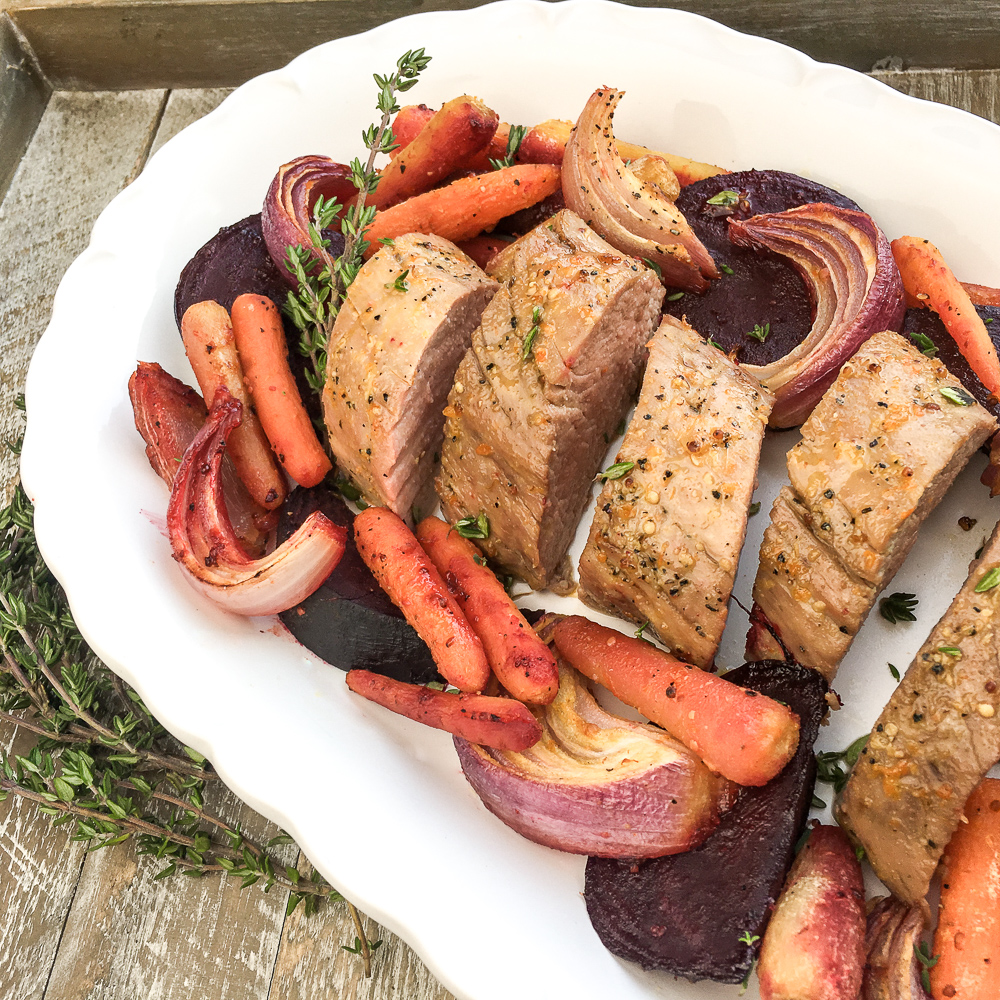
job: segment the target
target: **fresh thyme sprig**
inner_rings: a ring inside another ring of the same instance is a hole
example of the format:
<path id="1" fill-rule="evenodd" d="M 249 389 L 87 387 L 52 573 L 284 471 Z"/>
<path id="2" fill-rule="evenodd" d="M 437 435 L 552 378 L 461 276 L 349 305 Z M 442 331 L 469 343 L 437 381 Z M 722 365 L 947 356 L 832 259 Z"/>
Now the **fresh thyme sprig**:
<path id="1" fill-rule="evenodd" d="M 0 719 L 38 737 L 35 744 L 19 755 L 0 751 L 0 802 L 12 795 L 32 802 L 58 826 L 69 825 L 74 839 L 95 850 L 133 839 L 139 854 L 165 860 L 155 879 L 180 873 L 192 877 L 221 872 L 241 880 L 241 889 L 260 883 L 266 892 L 275 886 L 288 891 L 287 914 L 302 903 L 308 915 L 322 902 L 344 898 L 313 869 L 304 874 L 283 862 L 274 848 L 292 841 L 283 834 L 262 845 L 205 808 L 204 794 L 218 778 L 208 761 L 194 749 L 181 745 L 157 723 L 138 695 L 108 669 L 86 644 L 74 621 L 64 594 L 42 559 L 34 537 L 32 504 L 18 486 L 9 505 L 0 511 Z M 361 954 L 369 974 L 371 949 L 364 945 Z M 348 904 L 359 927 L 360 918 Z"/>
<path id="2" fill-rule="evenodd" d="M 917 620 L 914 611 L 920 600 L 913 594 L 900 592 L 896 592 L 881 599 L 879 603 L 879 611 L 882 618 L 892 624 L 902 621 L 912 622 Z"/>
<path id="3" fill-rule="evenodd" d="M 816 754 L 817 768 L 817 780 L 833 786 L 835 792 L 839 794 L 846 785 L 850 771 L 859 758 L 869 739 L 869 733 L 853 741 L 844 751 L 827 751 Z"/>
<path id="4" fill-rule="evenodd" d="M 527 126 L 512 125 L 509 132 L 504 159 L 490 159 L 489 162 L 494 169 L 499 169 L 514 165 L 518 151 L 525 136 L 528 130 Z"/>
<path id="5" fill-rule="evenodd" d="M 364 238 L 375 217 L 376 207 L 365 203 L 377 187 L 381 176 L 373 166 L 379 153 L 390 153 L 397 145 L 393 131 L 389 126 L 391 116 L 400 110 L 395 96 L 412 88 L 431 59 L 420 49 L 405 52 L 397 62 L 395 72 L 389 76 L 373 75 L 379 90 L 377 109 L 381 114 L 380 120 L 362 132 L 362 141 L 368 153 L 365 164 L 357 157 L 350 164 L 351 180 L 358 193 L 341 220 L 341 230 L 345 238 L 344 250 L 337 258 L 331 258 L 327 252 L 330 242 L 321 235 L 340 215 L 342 208 L 335 200 L 318 199 L 314 206 L 308 232 L 312 246 L 288 246 L 285 265 L 296 280 L 298 290 L 289 293 L 284 310 L 301 333 L 299 351 L 310 360 L 311 368 L 306 374 L 310 385 L 317 393 L 322 390 L 326 364 L 326 350 L 336 317 L 345 294 L 364 262 L 364 255 L 371 243 Z"/>

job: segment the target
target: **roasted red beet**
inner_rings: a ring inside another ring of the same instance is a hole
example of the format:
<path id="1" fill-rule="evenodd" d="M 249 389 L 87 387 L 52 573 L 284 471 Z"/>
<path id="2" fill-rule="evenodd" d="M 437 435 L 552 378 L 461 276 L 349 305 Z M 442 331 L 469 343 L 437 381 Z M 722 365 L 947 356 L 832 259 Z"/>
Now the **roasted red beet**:
<path id="1" fill-rule="evenodd" d="M 728 218 L 745 219 L 758 214 L 781 212 L 807 203 L 822 202 L 844 208 L 859 209 L 854 202 L 833 190 L 793 174 L 770 170 L 752 170 L 714 176 L 684 187 L 675 202 L 700 240 L 711 254 L 722 275 L 702 294 L 687 293 L 672 302 L 669 291 L 665 309 L 669 314 L 685 318 L 703 336 L 719 343 L 726 352 L 738 347 L 738 361 L 761 366 L 784 356 L 802 341 L 813 323 L 813 306 L 803 280 L 785 258 L 736 246 L 728 239 Z M 710 200 L 732 190 L 739 198 L 735 204 L 709 204 Z M 747 335 L 756 328 L 767 324 L 768 331 L 763 342 Z"/>
<path id="2" fill-rule="evenodd" d="M 697 850 L 643 862 L 589 858 L 586 871 L 585 898 L 590 918 L 602 942 L 616 955 L 640 963 L 644 968 L 663 970 L 693 980 L 708 978 L 721 982 L 740 983 L 749 970 L 757 949 L 740 940 L 746 933 L 762 937 L 772 908 L 780 893 L 808 812 L 815 778 L 813 747 L 826 706 L 827 685 L 817 672 L 776 660 L 745 665 L 725 675 L 731 681 L 787 703 L 801 718 L 801 737 L 796 755 L 776 779 L 761 787 L 742 789 L 714 832 Z"/>
<path id="3" fill-rule="evenodd" d="M 290 495 L 282 510 L 278 531 L 279 541 L 287 537 L 314 511 L 319 510 L 335 523 L 348 528 L 347 547 L 339 565 L 321 587 L 302 603 L 281 614 L 281 619 L 296 639 L 330 663 L 343 669 L 364 669 L 400 680 L 416 683 L 441 680 L 427 647 L 380 587 L 358 553 L 353 536 L 353 515 L 336 491 L 322 485 L 309 489 L 299 488 Z"/>

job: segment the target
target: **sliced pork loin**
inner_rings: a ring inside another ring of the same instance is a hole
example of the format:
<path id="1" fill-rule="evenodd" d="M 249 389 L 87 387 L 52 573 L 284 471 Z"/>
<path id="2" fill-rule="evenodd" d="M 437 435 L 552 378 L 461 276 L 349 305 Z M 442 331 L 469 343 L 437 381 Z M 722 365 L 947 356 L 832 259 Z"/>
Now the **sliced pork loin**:
<path id="1" fill-rule="evenodd" d="M 381 248 L 363 267 L 351 286 L 336 321 L 329 345 L 323 405 L 332 450 L 340 466 L 361 490 L 367 503 L 386 506 L 407 520 L 415 504 L 426 513 L 434 503 L 432 484 L 435 458 L 440 449 L 444 420 L 442 412 L 455 372 L 486 306 L 499 286 L 449 241 L 432 235 L 408 234 Z"/>
<path id="2" fill-rule="evenodd" d="M 942 854 L 961 819 L 967 797 L 1000 756 L 1000 585 L 976 593 L 976 588 L 991 583 L 987 575 L 1000 573 L 1000 526 L 971 566 L 968 579 L 913 661 L 878 720 L 835 806 L 836 818 L 865 850 L 875 873 L 898 898 L 913 904 L 923 900 Z"/>
<path id="3" fill-rule="evenodd" d="M 771 395 L 722 352 L 707 343 L 685 323 L 667 315 L 649 344 L 650 351 L 637 408 L 615 462 L 633 464 L 623 476 L 607 479 L 598 498 L 589 539 L 580 562 L 581 598 L 593 607 L 640 623 L 645 622 L 678 657 L 705 668 L 713 661 L 728 614 L 728 604 L 743 543 L 764 432 L 773 401 Z"/>
<path id="4" fill-rule="evenodd" d="M 974 451 L 996 431 L 996 420 L 968 395 L 940 361 L 929 359 L 896 332 L 876 333 L 844 367 L 802 428 L 802 439 L 787 455 L 791 485 L 777 496 L 761 548 L 747 648 L 748 660 L 783 655 L 767 626 L 776 630 L 785 646 L 801 664 L 819 669 L 830 681 L 878 596 L 909 552 L 921 523 L 928 516 Z"/>
<path id="5" fill-rule="evenodd" d="M 480 544 L 492 558 L 537 589 L 569 577 L 565 556 L 612 435 L 624 415 L 636 389 L 646 343 L 657 324 L 664 292 L 655 274 L 639 262 L 614 250 L 571 212 L 564 209 L 494 257 L 489 271 L 501 284 L 459 368 L 448 402 L 445 441 L 437 484 L 445 516 L 451 521 L 485 512 L 490 522 L 489 537 Z"/>

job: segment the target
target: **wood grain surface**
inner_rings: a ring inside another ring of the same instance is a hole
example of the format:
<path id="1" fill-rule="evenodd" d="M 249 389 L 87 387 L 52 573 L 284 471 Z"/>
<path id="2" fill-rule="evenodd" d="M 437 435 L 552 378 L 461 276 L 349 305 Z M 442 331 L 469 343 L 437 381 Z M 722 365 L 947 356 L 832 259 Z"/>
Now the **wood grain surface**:
<path id="1" fill-rule="evenodd" d="M 158 863 L 138 858 L 129 843 L 88 855 L 31 806 L 12 798 L 0 805 L 0 950 L 0 999 L 11 1000 L 344 1000 L 445 1000 L 450 996 L 403 942 L 368 922 L 368 937 L 384 942 L 376 953 L 373 979 L 364 981 L 359 961 L 340 947 L 355 936 L 346 908 L 336 904 L 307 919 L 299 909 L 286 919 L 284 893 L 263 894 L 256 887 L 240 892 L 236 882 L 218 878 L 151 880 Z M 48 319 L 54 289 L 67 266 L 84 247 L 95 218 L 110 199 L 140 172 L 149 154 L 186 124 L 212 109 L 227 90 L 148 90 L 116 93 L 54 93 L 0 208 L 0 441 L 13 437 L 19 424 L 12 397 L 21 388 L 30 354 Z M 879 73 L 879 78 L 905 92 L 953 104 L 1000 122 L 1000 71 L 943 71 Z M 207 806 L 267 838 L 274 829 L 223 787 L 212 789 Z M 0 461 L 0 484 L 8 491 L 17 469 L 7 454 Z M 9 748 L 19 736 L 0 723 L 0 743 Z"/>

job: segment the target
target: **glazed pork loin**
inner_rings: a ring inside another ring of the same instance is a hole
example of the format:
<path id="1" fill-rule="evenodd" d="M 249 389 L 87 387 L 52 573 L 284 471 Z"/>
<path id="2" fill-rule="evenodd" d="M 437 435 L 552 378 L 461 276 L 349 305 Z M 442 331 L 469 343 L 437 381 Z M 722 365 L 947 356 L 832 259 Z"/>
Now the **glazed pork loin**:
<path id="1" fill-rule="evenodd" d="M 437 487 L 445 517 L 451 522 L 485 513 L 490 523 L 489 537 L 480 543 L 490 557 L 538 590 L 570 577 L 565 556 L 607 448 L 635 393 L 646 344 L 658 321 L 664 292 L 653 270 L 613 249 L 570 211 L 563 210 L 503 250 L 488 267 L 500 285 L 458 369 L 445 412 L 447 420 Z"/>
<path id="2" fill-rule="evenodd" d="M 749 661 L 784 657 L 769 629 L 770 624 L 795 659 L 831 680 L 882 589 L 891 580 L 911 548 L 918 529 L 971 456 L 996 430 L 996 420 L 970 397 L 940 361 L 928 358 L 897 333 L 885 332 L 874 334 L 843 368 L 801 429 L 803 438 L 787 454 L 791 486 L 783 488 L 775 502 L 761 548 L 746 655 Z"/>
<path id="3" fill-rule="evenodd" d="M 973 564 L 965 584 L 918 653 L 878 719 L 835 807 L 836 819 L 865 850 L 875 873 L 897 897 L 911 904 L 923 901 L 940 859 L 961 819 L 967 798 L 1000 756 L 1000 586 L 987 586 L 1000 572 L 1000 525 Z"/>
<path id="4" fill-rule="evenodd" d="M 704 668 L 712 663 L 723 631 L 757 473 L 760 451 L 773 397 L 724 353 L 706 342 L 687 324 L 667 315 L 649 343 L 650 352 L 637 407 L 615 462 L 630 465 L 619 477 L 607 479 L 598 498 L 589 539 L 580 562 L 581 598 L 594 608 L 640 623 L 645 622 L 677 657 Z"/>
<path id="5" fill-rule="evenodd" d="M 449 241 L 432 235 L 408 234 L 381 248 L 360 270 L 338 315 L 329 344 L 323 407 L 332 450 L 340 467 L 356 483 L 368 503 L 388 507 L 407 520 L 415 506 L 428 513 L 434 502 L 433 486 L 434 458 L 440 449 L 444 420 L 442 413 L 454 373 L 498 284 Z"/>

